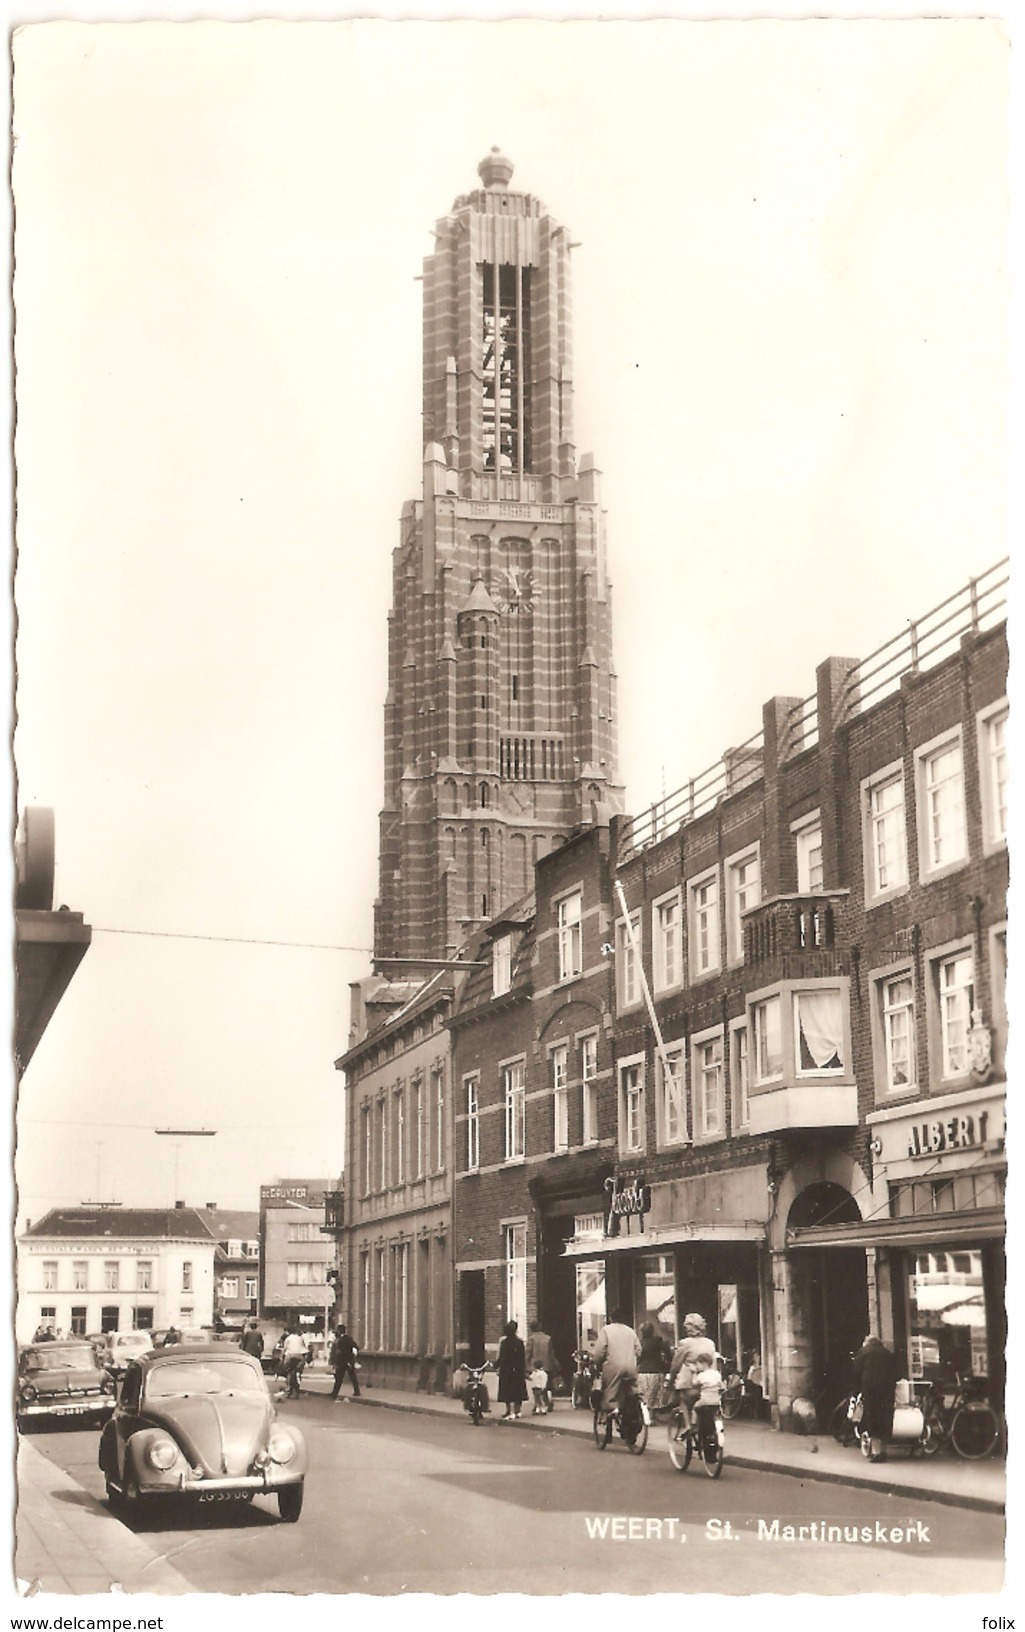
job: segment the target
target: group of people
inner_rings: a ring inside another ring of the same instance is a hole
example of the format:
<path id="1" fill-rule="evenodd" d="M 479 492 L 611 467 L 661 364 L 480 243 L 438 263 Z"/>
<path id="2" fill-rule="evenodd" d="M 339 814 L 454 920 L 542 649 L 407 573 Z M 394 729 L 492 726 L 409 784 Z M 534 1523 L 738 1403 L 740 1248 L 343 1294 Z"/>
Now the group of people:
<path id="1" fill-rule="evenodd" d="M 592 1348 L 593 1361 L 601 1370 L 601 1406 L 605 1411 L 621 1404 L 627 1392 L 639 1392 L 649 1406 L 653 1406 L 667 1373 L 681 1400 L 692 1406 L 711 1386 L 705 1374 L 716 1369 L 716 1350 L 700 1314 L 688 1314 L 683 1324 L 683 1337 L 673 1351 L 651 1322 L 642 1325 L 640 1335 L 628 1324 L 622 1312 L 617 1310 L 602 1330 Z M 522 1407 L 533 1394 L 532 1414 L 543 1415 L 552 1409 L 552 1384 L 558 1370 L 551 1338 L 536 1319 L 532 1321 L 526 1343 L 518 1334 L 518 1323 L 513 1319 L 505 1325 L 497 1356 L 498 1401 L 505 1407 L 501 1422 L 520 1418 Z M 716 1371 L 720 1391 L 723 1382 Z"/>

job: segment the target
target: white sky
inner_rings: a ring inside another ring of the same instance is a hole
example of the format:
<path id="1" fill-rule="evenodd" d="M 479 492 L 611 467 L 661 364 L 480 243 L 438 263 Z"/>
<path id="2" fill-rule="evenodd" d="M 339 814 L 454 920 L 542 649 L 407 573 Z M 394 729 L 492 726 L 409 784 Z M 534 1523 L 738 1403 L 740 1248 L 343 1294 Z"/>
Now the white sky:
<path id="1" fill-rule="evenodd" d="M 155 1126 L 216 1126 L 218 1137 L 181 1148 L 179 1196 L 255 1208 L 261 1181 L 337 1173 L 342 1157 L 338 1056 L 347 1042 L 349 981 L 366 971 L 363 954 L 153 938 L 184 933 L 370 948 L 392 551 L 402 502 L 420 494 L 420 271 L 432 228 L 496 142 L 517 164 L 513 184 L 538 193 L 574 232 L 577 449 L 596 453 L 608 512 L 623 777 L 632 809 L 675 787 L 756 730 L 769 695 L 811 693 L 816 663 L 831 653 L 862 656 L 1005 552 L 1005 38 L 997 22 L 692 23 L 269 23 L 32 27 L 15 38 L 19 802 L 57 811 L 58 897 L 95 925 L 93 944 L 28 1069 L 22 1092 L 18 1173 L 22 1216 L 83 1198 L 168 1203 L 174 1188 L 174 1151 Z"/>

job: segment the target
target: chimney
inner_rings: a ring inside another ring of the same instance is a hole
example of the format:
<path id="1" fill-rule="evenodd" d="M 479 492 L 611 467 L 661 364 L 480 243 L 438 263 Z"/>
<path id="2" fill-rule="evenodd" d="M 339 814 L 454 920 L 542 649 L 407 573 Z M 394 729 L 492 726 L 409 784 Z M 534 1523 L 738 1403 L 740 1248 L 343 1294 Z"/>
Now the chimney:
<path id="1" fill-rule="evenodd" d="M 216 1201 L 208 1201 L 205 1205 L 205 1210 L 212 1212 L 216 1212 L 217 1208 L 217 1204 Z"/>
<path id="2" fill-rule="evenodd" d="M 184 1210 L 186 1204 L 184 1200 L 176 1200 L 174 1205 L 176 1210 Z"/>

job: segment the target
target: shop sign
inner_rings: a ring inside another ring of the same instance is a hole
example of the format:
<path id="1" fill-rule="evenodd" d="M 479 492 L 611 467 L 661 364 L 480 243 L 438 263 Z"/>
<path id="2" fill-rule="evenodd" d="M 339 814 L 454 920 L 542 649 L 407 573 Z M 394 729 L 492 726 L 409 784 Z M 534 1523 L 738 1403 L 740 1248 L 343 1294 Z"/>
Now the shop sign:
<path id="1" fill-rule="evenodd" d="M 907 1153 L 910 1158 L 935 1155 L 946 1151 L 975 1148 L 986 1144 L 990 1113 L 982 1111 L 975 1115 L 961 1114 L 944 1120 L 934 1119 L 912 1124 L 909 1129 Z"/>
<path id="2" fill-rule="evenodd" d="M 605 1189 L 608 1198 L 605 1211 L 604 1233 L 607 1238 L 619 1235 L 621 1219 L 635 1217 L 643 1220 L 643 1216 L 649 1212 L 651 1204 L 651 1188 L 641 1180 L 636 1178 L 621 1188 L 613 1175 L 605 1180 Z M 643 1221 L 640 1227 L 643 1232 Z"/>

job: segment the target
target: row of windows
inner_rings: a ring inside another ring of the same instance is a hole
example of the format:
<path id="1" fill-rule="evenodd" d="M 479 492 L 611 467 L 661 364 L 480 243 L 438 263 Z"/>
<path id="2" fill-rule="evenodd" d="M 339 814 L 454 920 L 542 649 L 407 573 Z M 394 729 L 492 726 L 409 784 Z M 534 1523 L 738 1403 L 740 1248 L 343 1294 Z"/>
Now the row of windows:
<path id="1" fill-rule="evenodd" d="M 153 1260 L 134 1259 L 134 1291 L 150 1291 L 156 1288 Z M 101 1270 L 101 1289 L 111 1291 L 122 1290 L 122 1263 L 117 1260 L 103 1262 Z M 71 1291 L 90 1291 L 90 1273 L 92 1266 L 89 1260 L 71 1262 Z M 42 1264 L 43 1291 L 56 1291 L 61 1289 L 61 1260 L 44 1260 Z M 193 1265 L 186 1260 L 182 1265 L 182 1290 L 191 1291 L 193 1287 Z"/>
<path id="2" fill-rule="evenodd" d="M 918 866 L 920 882 L 927 882 L 967 862 L 968 851 L 962 726 L 958 726 L 915 751 L 915 805 L 918 827 Z M 907 834 L 907 793 L 903 762 L 894 762 L 862 782 L 866 902 L 871 906 L 908 888 L 909 881 Z M 1004 701 L 980 712 L 977 721 L 984 848 L 988 851 L 1007 843 L 1009 765 L 1007 746 L 1008 707 Z"/>
<path id="3" fill-rule="evenodd" d="M 434 1067 L 427 1077 L 418 1071 L 408 1084 L 400 1083 L 378 1096 L 376 1101 L 365 1100 L 360 1109 L 360 1169 L 361 1195 L 365 1196 L 423 1178 L 428 1171 L 439 1172 L 445 1165 L 445 1080 L 442 1067 Z"/>
<path id="4" fill-rule="evenodd" d="M 239 1276 L 224 1276 L 219 1282 L 219 1291 L 221 1296 L 229 1299 L 239 1297 L 240 1280 Z M 258 1295 L 258 1281 L 256 1277 L 246 1277 L 244 1281 L 244 1296 L 248 1299 L 255 1299 Z"/>
<path id="5" fill-rule="evenodd" d="M 719 973 L 723 965 L 723 937 L 727 965 L 743 961 L 743 916 L 762 899 L 760 846 L 756 842 L 654 901 L 651 907 L 652 979 L 655 994 Z M 961 726 L 916 751 L 917 803 L 920 824 L 919 873 L 924 883 L 968 861 Z M 871 775 L 862 785 L 866 901 L 872 905 L 908 887 L 904 770 L 899 762 Z M 1006 843 L 1008 770 L 1006 701 L 980 712 L 978 726 L 985 843 L 987 850 Z M 641 910 L 616 925 L 617 1006 L 622 1011 L 640 1003 Z M 821 813 L 812 810 L 792 825 L 799 895 L 823 889 Z M 570 972 L 563 968 L 562 902 L 560 906 L 560 978 Z"/>
<path id="6" fill-rule="evenodd" d="M 360 1251 L 360 1328 L 364 1347 L 389 1352 L 410 1350 L 413 1345 L 410 1302 L 410 1251 L 408 1242 L 398 1242 Z"/>
<path id="7" fill-rule="evenodd" d="M 293 1286 L 309 1286 L 326 1285 L 326 1273 L 331 1266 L 327 1261 L 289 1260 L 286 1266 L 286 1284 Z"/>
<path id="8" fill-rule="evenodd" d="M 781 984 L 780 988 L 750 996 L 744 1016 L 685 1039 L 669 1039 L 657 1066 L 656 1138 L 659 1146 L 726 1137 L 726 1076 L 731 1080 L 733 1132 L 749 1125 L 749 1091 L 791 1081 L 808 1083 L 853 1080 L 848 981 L 824 980 Z M 977 1022 L 975 959 L 970 942 L 931 952 L 925 957 L 927 1046 L 932 1085 L 955 1086 L 971 1074 L 971 1029 Z M 869 974 L 877 1090 L 882 1094 L 907 1094 L 920 1088 L 916 976 L 911 960 L 886 972 Z M 552 1107 L 551 1151 L 569 1149 L 570 1095 L 580 1091 L 583 1143 L 598 1138 L 597 1033 L 579 1038 L 579 1075 L 571 1077 L 571 1044 L 563 1041 L 548 1048 L 548 1068 Z M 629 1155 L 645 1149 L 645 1061 L 642 1056 L 618 1062 L 618 1122 L 620 1150 Z M 526 1156 L 526 1062 L 521 1058 L 501 1066 L 501 1103 L 504 1115 L 503 1160 L 516 1162 Z M 480 1074 L 465 1077 L 465 1168 L 475 1171 L 481 1164 Z M 998 1021 L 1003 1019 L 1007 936 L 1002 928 L 991 932 L 992 997 Z"/>
<path id="9" fill-rule="evenodd" d="M 99 1330 L 105 1333 L 128 1329 L 152 1332 L 155 1324 L 155 1311 L 153 1305 L 133 1306 L 127 1319 L 120 1306 L 102 1306 Z M 69 1332 L 72 1337 L 85 1337 L 89 1331 L 87 1306 L 71 1306 Z M 40 1311 L 40 1324 L 50 1329 L 56 1335 L 61 1335 L 57 1323 L 57 1306 L 43 1305 Z M 192 1310 L 183 1308 L 181 1312 L 182 1319 L 192 1315 Z"/>
<path id="10" fill-rule="evenodd" d="M 579 1075 L 571 1078 L 571 1046 L 569 1042 L 556 1043 L 548 1051 L 553 1110 L 553 1149 L 556 1153 L 569 1149 L 570 1111 L 570 1094 L 580 1092 L 582 1144 L 594 1143 L 598 1137 L 598 1083 L 597 1032 L 578 1037 L 575 1044 Z M 520 1161 L 526 1154 L 526 1110 L 525 1059 L 505 1063 L 501 1069 L 501 1101 L 504 1111 L 503 1160 Z M 464 1079 L 465 1111 L 465 1164 L 468 1171 L 479 1169 L 481 1158 L 480 1115 L 480 1075 L 475 1073 Z"/>

